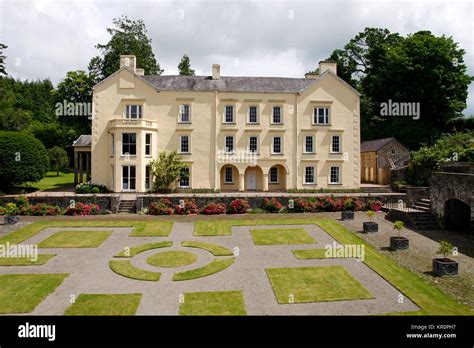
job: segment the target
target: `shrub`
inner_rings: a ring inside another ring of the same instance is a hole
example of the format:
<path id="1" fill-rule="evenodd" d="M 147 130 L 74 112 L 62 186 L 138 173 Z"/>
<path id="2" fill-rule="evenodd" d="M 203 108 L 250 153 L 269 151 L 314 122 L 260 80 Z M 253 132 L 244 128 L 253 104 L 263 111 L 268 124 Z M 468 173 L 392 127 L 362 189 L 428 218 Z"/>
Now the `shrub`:
<path id="1" fill-rule="evenodd" d="M 51 216 L 60 215 L 61 211 L 60 207 L 56 206 L 53 206 L 42 203 L 39 203 L 34 205 L 30 205 L 28 211 L 28 215 L 41 216 Z"/>
<path id="2" fill-rule="evenodd" d="M 175 214 L 184 215 L 198 214 L 198 209 L 197 205 L 194 200 L 189 200 L 185 199 L 179 202 L 179 204 L 175 206 L 174 212 Z"/>
<path id="3" fill-rule="evenodd" d="M 370 210 L 372 210 L 376 212 L 380 211 L 382 207 L 383 203 L 379 200 L 369 200 L 367 203 L 366 208 Z"/>
<path id="4" fill-rule="evenodd" d="M 311 211 L 311 204 L 307 200 L 300 198 L 296 198 L 293 202 L 293 207 L 292 209 L 289 207 L 293 212 L 304 212 Z"/>
<path id="5" fill-rule="evenodd" d="M 15 203 L 11 202 L 9 203 L 7 203 L 4 208 L 4 214 L 7 215 L 16 215 L 17 211 L 17 207 Z"/>
<path id="6" fill-rule="evenodd" d="M 158 202 L 151 202 L 148 207 L 148 214 L 153 215 L 170 215 L 173 213 L 173 209 L 171 203 L 171 201 L 165 198 L 161 198 Z"/>
<path id="7" fill-rule="evenodd" d="M 265 198 L 262 205 L 262 209 L 267 212 L 272 213 L 277 213 L 282 209 L 282 205 L 277 199 L 273 197 L 272 199 Z"/>
<path id="8" fill-rule="evenodd" d="M 242 214 L 247 213 L 248 209 L 249 211 L 250 206 L 247 200 L 243 199 L 236 199 L 232 201 L 228 207 L 227 212 L 229 214 Z"/>
<path id="9" fill-rule="evenodd" d="M 41 142 L 29 134 L 20 132 L 16 132 L 0 131 L 0 187 L 5 188 L 12 185 L 20 184 L 26 182 L 35 182 L 41 180 L 44 176 L 49 168 L 49 159 L 47 151 Z"/>
<path id="10" fill-rule="evenodd" d="M 100 206 L 96 204 L 92 203 L 93 204 L 86 204 L 79 202 L 74 205 L 67 208 L 65 214 L 68 215 L 75 215 L 73 216 L 79 215 L 83 216 L 88 215 L 96 215 L 100 213 Z"/>
<path id="11" fill-rule="evenodd" d="M 446 241 L 440 241 L 439 249 L 437 250 L 437 254 L 442 254 L 445 259 L 447 258 L 447 255 L 452 253 L 453 251 L 453 246 L 450 242 Z"/>
<path id="12" fill-rule="evenodd" d="M 201 213 L 207 215 L 212 215 L 225 214 L 227 208 L 225 204 L 223 203 L 218 203 L 210 202 L 202 208 Z"/>
<path id="13" fill-rule="evenodd" d="M 101 184 L 96 184 L 89 182 L 85 183 L 81 183 L 75 186 L 75 192 L 80 194 L 99 193 L 105 193 L 109 192 L 106 186 Z"/>
<path id="14" fill-rule="evenodd" d="M 27 196 L 20 195 L 15 198 L 15 203 L 18 208 L 24 207 L 28 207 L 29 205 L 29 201 Z"/>
<path id="15" fill-rule="evenodd" d="M 354 211 L 356 207 L 354 200 L 351 198 L 347 198 L 344 200 L 343 207 L 344 205 L 344 210 L 350 210 Z"/>

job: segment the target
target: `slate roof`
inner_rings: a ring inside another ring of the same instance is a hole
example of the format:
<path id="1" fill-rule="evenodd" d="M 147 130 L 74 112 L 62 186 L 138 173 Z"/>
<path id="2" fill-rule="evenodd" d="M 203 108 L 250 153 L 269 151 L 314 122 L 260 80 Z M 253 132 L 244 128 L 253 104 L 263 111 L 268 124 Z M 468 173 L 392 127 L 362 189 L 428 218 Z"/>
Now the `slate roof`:
<path id="1" fill-rule="evenodd" d="M 295 78 L 271 77 L 263 77 L 223 76 L 218 80 L 214 80 L 209 76 L 190 76 L 168 75 L 160 76 L 154 75 L 139 76 L 158 90 L 165 91 L 208 91 L 231 92 L 264 92 L 295 93 L 300 92 L 319 79 Z"/>
<path id="2" fill-rule="evenodd" d="M 375 152 L 379 150 L 391 141 L 395 139 L 394 137 L 388 137 L 390 138 L 377 139 L 375 140 L 365 141 L 361 143 L 361 152 Z"/>
<path id="3" fill-rule="evenodd" d="M 74 142 L 72 146 L 74 147 L 79 146 L 91 146 L 91 139 L 92 141 L 91 135 L 80 135 L 78 139 L 75 141 Z"/>

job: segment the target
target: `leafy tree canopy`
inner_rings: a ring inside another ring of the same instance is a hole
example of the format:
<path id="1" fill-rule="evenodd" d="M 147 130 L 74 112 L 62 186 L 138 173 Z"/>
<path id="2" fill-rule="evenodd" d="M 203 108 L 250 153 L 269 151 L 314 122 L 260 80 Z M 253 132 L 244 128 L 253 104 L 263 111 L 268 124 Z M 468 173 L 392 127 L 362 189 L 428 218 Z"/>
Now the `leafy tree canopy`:
<path id="1" fill-rule="evenodd" d="M 0 44 L 0 75 L 7 75 L 5 68 L 5 61 L 6 57 L 3 53 L 3 50 L 7 48 L 7 46 L 1 43 Z"/>
<path id="2" fill-rule="evenodd" d="M 58 177 L 59 175 L 59 170 L 62 168 L 67 167 L 69 163 L 69 159 L 67 155 L 67 153 L 63 148 L 56 146 L 48 150 L 48 153 L 50 161 L 51 168 L 56 170 L 57 174 Z"/>
<path id="3" fill-rule="evenodd" d="M 90 73 L 100 79 L 106 78 L 118 70 L 120 66 L 120 55 L 135 55 L 137 60 L 136 66 L 143 69 L 147 75 L 149 74 L 160 75 L 163 71 L 156 60 L 152 49 L 151 40 L 147 35 L 147 30 L 143 20 L 132 20 L 125 16 L 122 17 L 113 19 L 113 28 L 107 28 L 107 32 L 112 36 L 107 44 L 97 44 L 96 46 L 101 52 L 100 56 L 93 57 L 89 64 L 89 69 Z"/>
<path id="4" fill-rule="evenodd" d="M 179 75 L 189 76 L 193 76 L 195 75 L 195 71 L 192 69 L 191 68 L 190 61 L 189 57 L 185 54 L 184 54 L 178 66 L 179 71 Z"/>
<path id="5" fill-rule="evenodd" d="M 170 190 L 180 177 L 182 170 L 188 166 L 185 163 L 181 161 L 179 154 L 175 151 L 170 152 L 164 151 L 159 153 L 159 158 L 150 162 L 151 167 L 151 171 L 154 178 L 154 190 L 159 191 Z"/>

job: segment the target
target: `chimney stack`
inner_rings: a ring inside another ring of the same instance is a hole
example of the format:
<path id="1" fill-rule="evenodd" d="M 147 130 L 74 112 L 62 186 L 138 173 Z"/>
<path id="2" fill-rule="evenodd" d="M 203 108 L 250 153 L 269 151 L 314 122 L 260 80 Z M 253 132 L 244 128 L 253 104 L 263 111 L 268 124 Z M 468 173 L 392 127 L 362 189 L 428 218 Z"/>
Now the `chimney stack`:
<path id="1" fill-rule="evenodd" d="M 212 67 L 212 80 L 219 80 L 220 78 L 220 65 L 218 64 L 213 64 Z"/>
<path id="2" fill-rule="evenodd" d="M 133 71 L 134 72 L 136 72 L 136 59 L 135 55 L 120 55 L 120 68 L 127 67 Z"/>
<path id="3" fill-rule="evenodd" d="M 326 71 L 328 70 L 337 75 L 337 63 L 334 61 L 320 61 L 319 64 L 319 74 L 321 74 L 321 75 Z"/>

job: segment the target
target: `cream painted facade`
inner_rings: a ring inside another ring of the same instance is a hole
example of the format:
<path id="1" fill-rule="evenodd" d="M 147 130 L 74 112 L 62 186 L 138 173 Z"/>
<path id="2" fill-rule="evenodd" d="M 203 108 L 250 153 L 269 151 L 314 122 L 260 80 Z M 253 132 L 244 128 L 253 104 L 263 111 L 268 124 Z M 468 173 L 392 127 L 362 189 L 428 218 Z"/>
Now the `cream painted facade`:
<path id="1" fill-rule="evenodd" d="M 141 69 L 135 69 L 135 56 L 121 56 L 121 69 L 95 86 L 93 96 L 92 139 L 91 151 L 92 155 L 91 172 L 93 182 L 104 184 L 114 192 L 129 191 L 144 192 L 149 190 L 151 184 L 147 179 L 147 165 L 162 151 L 180 150 L 183 137 L 188 139 L 189 151 L 181 154 L 182 160 L 188 163 L 190 169 L 189 182 L 180 182 L 187 188 L 218 189 L 222 191 L 244 190 L 283 191 L 289 189 L 348 188 L 358 188 L 360 184 L 360 139 L 359 94 L 337 76 L 335 63 L 320 62 L 320 76 L 307 76 L 305 88 L 295 91 L 263 91 L 248 84 L 244 88 L 251 91 L 207 90 L 183 90 L 176 87 L 158 88 L 145 78 Z M 221 83 L 220 68 L 214 64 L 212 76 L 201 83 Z M 189 108 L 189 122 L 179 122 L 183 108 Z M 257 147 L 256 154 L 248 155 L 250 136 Z M 233 156 L 223 154 L 227 136 L 227 145 L 233 144 Z M 249 122 L 251 111 L 253 116 L 256 109 L 257 122 Z M 184 81 L 187 77 L 175 77 L 173 81 Z M 320 119 L 314 115 L 315 109 L 323 115 Z M 319 119 L 328 124 L 316 124 Z M 280 113 L 281 123 L 272 122 L 278 119 Z M 229 117 L 233 109 L 233 120 Z M 293 78 L 292 83 L 300 83 Z"/>

